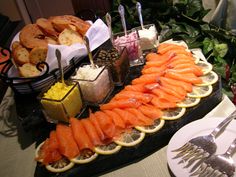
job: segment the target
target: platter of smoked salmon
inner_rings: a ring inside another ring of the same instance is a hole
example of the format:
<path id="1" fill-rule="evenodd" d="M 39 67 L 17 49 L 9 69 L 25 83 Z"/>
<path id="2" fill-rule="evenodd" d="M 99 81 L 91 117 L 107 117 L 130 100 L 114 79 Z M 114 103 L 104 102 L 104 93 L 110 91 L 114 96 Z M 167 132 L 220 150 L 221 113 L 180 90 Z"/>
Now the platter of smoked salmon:
<path id="1" fill-rule="evenodd" d="M 91 107 L 87 107 L 83 117 L 70 118 L 68 124 L 56 124 L 54 127 L 42 141 L 38 143 L 35 154 L 35 158 L 38 162 L 35 172 L 35 176 L 59 176 L 63 177 L 68 176 L 93 176 L 102 174 L 140 160 L 155 152 L 166 145 L 167 145 L 171 137 L 183 126 L 195 120 L 200 119 L 209 112 L 222 100 L 221 81 L 211 64 L 207 62 L 199 49 L 190 50 L 184 42 L 171 40 L 160 44 L 155 52 L 150 52 L 145 55 L 146 60 L 144 65 L 131 67 L 126 80 L 124 86 L 115 88 L 113 93 L 109 100 L 95 108 Z"/>

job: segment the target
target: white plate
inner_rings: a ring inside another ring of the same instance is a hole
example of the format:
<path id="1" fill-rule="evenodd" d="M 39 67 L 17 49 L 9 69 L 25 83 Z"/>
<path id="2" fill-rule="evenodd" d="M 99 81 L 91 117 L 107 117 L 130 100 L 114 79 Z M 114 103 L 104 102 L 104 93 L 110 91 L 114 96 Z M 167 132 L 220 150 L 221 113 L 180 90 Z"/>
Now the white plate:
<path id="1" fill-rule="evenodd" d="M 171 151 L 178 148 L 185 144 L 186 142 L 195 137 L 203 135 L 206 135 L 212 132 L 212 130 L 225 118 L 219 117 L 213 117 L 211 118 L 207 118 L 198 120 L 186 125 L 176 132 L 169 142 L 167 149 L 167 158 L 168 164 L 171 170 L 176 177 L 183 177 L 188 176 L 191 174 L 189 172 L 192 166 L 188 168 L 182 168 L 187 164 L 185 163 L 179 164 L 177 163 L 181 160 L 180 158 L 176 159 L 172 159 L 177 153 Z M 232 142 L 236 137 L 236 120 L 233 120 L 226 128 L 224 132 L 219 136 L 216 139 L 217 149 L 216 154 L 223 154 L 227 149 Z M 233 158 L 236 164 L 236 152 L 233 156 Z"/>

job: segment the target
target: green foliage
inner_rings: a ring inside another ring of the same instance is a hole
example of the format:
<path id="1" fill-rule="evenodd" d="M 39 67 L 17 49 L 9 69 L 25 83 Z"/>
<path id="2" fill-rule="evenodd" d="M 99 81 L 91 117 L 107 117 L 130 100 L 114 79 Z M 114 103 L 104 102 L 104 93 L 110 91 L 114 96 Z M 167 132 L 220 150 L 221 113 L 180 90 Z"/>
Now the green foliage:
<path id="1" fill-rule="evenodd" d="M 203 17 L 210 11 L 203 8 L 202 0 L 180 0 L 174 4 L 172 0 L 147 0 L 149 1 L 141 0 L 139 1 L 142 5 L 142 11 L 144 24 L 154 23 L 158 30 L 160 37 L 160 42 L 168 39 L 183 40 L 187 43 L 190 48 L 201 48 L 208 61 L 214 65 L 214 70 L 222 77 L 224 92 L 230 97 L 232 97 L 231 86 L 232 83 L 236 83 L 236 68 L 235 64 L 236 50 L 236 37 L 228 31 L 211 25 L 203 21 Z M 138 16 L 136 9 L 137 0 L 113 0 L 113 5 L 111 14 L 112 16 L 113 32 L 117 32 L 122 31 L 121 23 L 119 14 L 117 10 L 120 3 L 125 7 L 127 28 L 128 29 L 138 26 L 140 26 Z"/>
<path id="2" fill-rule="evenodd" d="M 119 32 L 123 30 L 122 27 L 119 13 L 118 12 L 118 7 L 121 3 L 124 6 L 125 10 L 125 14 L 127 29 L 130 29 L 134 27 L 140 26 L 138 15 L 136 8 L 136 2 L 140 2 L 142 6 L 142 13 L 144 24 L 148 24 L 153 23 L 157 25 L 158 24 L 158 20 L 165 21 L 169 20 L 169 14 L 171 14 L 172 8 L 172 0 L 157 0 L 159 1 L 153 0 L 147 0 L 149 1 L 143 0 L 138 0 L 140 1 L 134 0 L 113 0 L 111 13 L 112 19 L 112 24 L 113 32 Z"/>

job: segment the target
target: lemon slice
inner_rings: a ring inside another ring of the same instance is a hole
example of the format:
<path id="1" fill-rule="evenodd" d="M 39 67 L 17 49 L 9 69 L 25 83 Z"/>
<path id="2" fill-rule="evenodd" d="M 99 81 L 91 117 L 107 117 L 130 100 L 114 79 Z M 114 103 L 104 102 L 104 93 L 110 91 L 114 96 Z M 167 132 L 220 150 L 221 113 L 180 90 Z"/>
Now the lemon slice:
<path id="1" fill-rule="evenodd" d="M 178 108 L 179 107 L 182 107 L 187 108 L 188 107 L 192 107 L 196 105 L 200 102 L 201 99 L 199 98 L 190 97 L 186 97 L 185 100 L 181 101 L 183 102 L 177 103 Z"/>
<path id="2" fill-rule="evenodd" d="M 62 159 L 58 161 L 51 164 L 45 166 L 47 170 L 49 170 L 51 172 L 58 173 L 66 171 L 70 169 L 74 166 L 74 165 L 75 164 L 66 158 L 62 158 Z"/>
<path id="3" fill-rule="evenodd" d="M 136 126 L 135 128 L 140 131 L 146 133 L 154 133 L 161 129 L 164 125 L 165 121 L 166 120 L 160 119 L 156 119 L 154 122 L 154 124 L 149 126 Z"/>
<path id="4" fill-rule="evenodd" d="M 99 154 L 106 155 L 108 155 L 116 153 L 120 150 L 122 146 L 116 144 L 116 143 L 113 142 L 107 145 L 103 145 L 97 146 L 95 148 L 95 152 Z"/>
<path id="5" fill-rule="evenodd" d="M 113 141 L 119 145 L 129 147 L 134 146 L 138 144 L 144 139 L 145 135 L 146 134 L 142 132 L 135 129 L 131 129 L 133 130 L 122 133 L 120 137 L 117 140 Z"/>
<path id="6" fill-rule="evenodd" d="M 193 87 L 193 91 L 192 92 L 187 94 L 188 97 L 198 98 L 202 98 L 208 96 L 212 93 L 213 89 L 214 88 L 210 85 L 204 86 L 198 86 L 194 85 Z"/>
<path id="7" fill-rule="evenodd" d="M 186 108 L 178 107 L 174 108 L 166 109 L 162 111 L 163 113 L 162 119 L 167 120 L 174 120 L 178 119 L 182 117 L 186 111 Z"/>
<path id="8" fill-rule="evenodd" d="M 196 64 L 200 62 L 200 57 L 195 54 L 193 54 L 194 62 Z"/>
<path id="9" fill-rule="evenodd" d="M 199 61 L 197 64 L 197 66 L 199 66 L 202 70 L 204 75 L 205 75 L 211 71 L 212 71 L 213 67 L 213 65 L 211 63 L 203 61 Z"/>
<path id="10" fill-rule="evenodd" d="M 80 155 L 72 159 L 70 159 L 71 161 L 77 164 L 83 164 L 88 163 L 92 161 L 97 158 L 98 154 L 97 153 L 90 150 L 85 150 L 81 152 Z"/>
<path id="11" fill-rule="evenodd" d="M 42 159 L 38 160 L 37 159 L 39 156 L 41 149 L 41 148 L 45 141 L 44 141 L 38 145 L 35 151 L 35 158 L 38 162 L 42 162 L 43 160 Z"/>
<path id="12" fill-rule="evenodd" d="M 205 86 L 212 85 L 218 81 L 218 76 L 215 72 L 211 71 L 210 72 L 200 77 L 201 78 L 203 82 L 200 84 L 195 84 L 198 86 Z"/>

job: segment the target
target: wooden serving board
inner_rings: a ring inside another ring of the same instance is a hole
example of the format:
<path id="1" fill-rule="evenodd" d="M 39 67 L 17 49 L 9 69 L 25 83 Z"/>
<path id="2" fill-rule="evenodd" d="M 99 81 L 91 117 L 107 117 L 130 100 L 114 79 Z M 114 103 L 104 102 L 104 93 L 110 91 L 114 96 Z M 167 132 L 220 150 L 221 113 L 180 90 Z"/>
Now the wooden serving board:
<path id="1" fill-rule="evenodd" d="M 222 101 L 221 80 L 213 85 L 213 92 L 207 98 L 202 98 L 199 104 L 191 108 L 187 108 L 186 112 L 180 119 L 169 121 L 165 121 L 164 127 L 157 132 L 153 134 L 147 134 L 142 142 L 137 145 L 133 147 L 122 147 L 118 153 L 110 155 L 98 155 L 97 159 L 87 164 L 76 165 L 71 169 L 65 172 L 61 173 L 52 173 L 48 171 L 45 167 L 39 164 L 36 166 L 35 173 L 35 177 L 88 177 L 97 176 L 105 173 L 122 167 L 135 162 L 139 161 L 157 151 L 163 147 L 167 145 L 172 136 L 181 128 L 185 125 L 195 120 L 200 119 L 208 113 L 218 104 Z M 129 74 L 125 84 L 129 84 L 133 79 L 139 76 L 142 66 L 130 68 Z M 123 87 L 118 87 L 114 90 L 113 94 L 117 93 Z M 37 143 L 38 144 L 47 138 L 41 136 L 41 137 Z"/>

